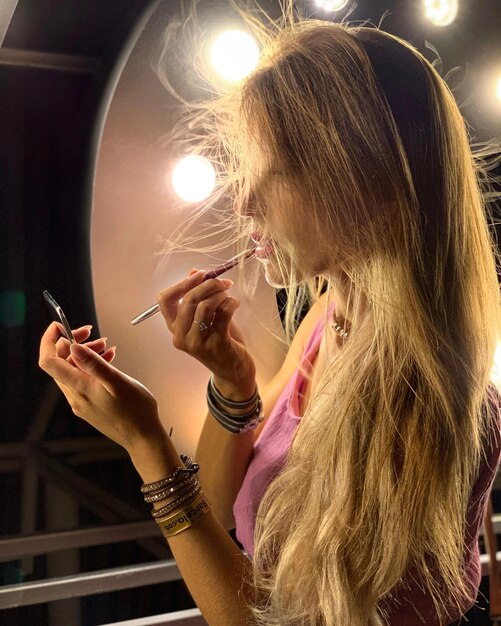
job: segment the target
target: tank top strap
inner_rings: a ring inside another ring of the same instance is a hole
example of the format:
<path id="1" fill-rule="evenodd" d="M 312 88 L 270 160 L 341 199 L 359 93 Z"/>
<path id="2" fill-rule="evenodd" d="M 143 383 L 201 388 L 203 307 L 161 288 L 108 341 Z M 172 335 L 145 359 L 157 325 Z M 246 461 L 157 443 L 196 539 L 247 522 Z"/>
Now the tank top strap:
<path id="1" fill-rule="evenodd" d="M 300 400 L 306 379 L 305 374 L 310 375 L 313 367 L 313 363 L 318 353 L 322 339 L 324 334 L 326 321 L 323 315 L 315 326 L 305 346 L 299 367 L 297 371 L 290 403 L 290 412 L 293 417 L 300 420 Z M 334 311 L 335 303 L 329 305 L 328 315 L 330 316 Z"/>

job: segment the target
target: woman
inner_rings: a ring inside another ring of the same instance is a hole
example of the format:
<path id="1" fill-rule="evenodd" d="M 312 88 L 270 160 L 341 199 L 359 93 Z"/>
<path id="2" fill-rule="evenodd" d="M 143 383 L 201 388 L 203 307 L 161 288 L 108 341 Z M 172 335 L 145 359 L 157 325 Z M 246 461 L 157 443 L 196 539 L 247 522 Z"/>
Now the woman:
<path id="1" fill-rule="evenodd" d="M 155 398 L 141 385 L 113 367 L 111 351 L 96 355 L 102 344 L 68 346 L 53 324 L 42 338 L 40 364 L 62 388 L 75 413 L 126 448 L 145 485 L 143 489 L 197 605 L 210 625 L 264 624 L 345 626 L 447 624 L 459 618 L 475 601 L 480 579 L 477 538 L 500 455 L 499 401 L 488 379 L 501 324 L 494 250 L 484 213 L 486 206 L 480 187 L 483 171 L 471 154 L 464 122 L 449 90 L 432 66 L 408 43 L 375 29 L 300 19 L 270 34 L 259 67 L 241 84 L 195 113 L 199 122 L 217 121 L 202 147 L 215 149 L 226 169 L 226 190 L 235 203 L 239 235 L 253 233 L 269 284 L 288 287 L 286 322 L 290 333 L 306 292 L 315 302 L 294 336 L 282 369 L 258 397 L 254 362 L 232 317 L 239 303 L 229 292 L 231 280 L 203 280 L 203 272 L 192 271 L 187 278 L 161 292 L 157 298 L 175 346 L 204 363 L 213 374 L 207 391 L 210 409 L 197 452 L 202 492 L 194 476 L 197 466 L 177 452 L 160 424 Z M 236 522 L 237 534 L 253 561 L 242 555 L 226 532 Z M 89 330 L 79 329 L 76 340 L 86 341 Z"/>

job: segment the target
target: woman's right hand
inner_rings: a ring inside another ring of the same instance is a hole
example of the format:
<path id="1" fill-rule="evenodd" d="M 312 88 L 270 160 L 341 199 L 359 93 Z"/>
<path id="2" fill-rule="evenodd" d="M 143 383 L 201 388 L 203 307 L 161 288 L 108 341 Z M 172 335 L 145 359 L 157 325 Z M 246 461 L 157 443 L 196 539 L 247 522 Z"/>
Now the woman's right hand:
<path id="1" fill-rule="evenodd" d="M 209 279 L 203 283 L 204 271 L 192 270 L 187 278 L 161 291 L 157 296 L 157 301 L 171 333 L 174 347 L 189 354 L 205 365 L 214 374 L 216 387 L 229 399 L 242 400 L 248 399 L 254 393 L 256 368 L 253 360 L 246 348 L 243 336 L 232 318 L 240 303 L 238 299 L 229 295 L 227 291 L 233 282 L 227 279 Z M 206 329 L 200 325 L 202 322 L 207 325 Z"/>

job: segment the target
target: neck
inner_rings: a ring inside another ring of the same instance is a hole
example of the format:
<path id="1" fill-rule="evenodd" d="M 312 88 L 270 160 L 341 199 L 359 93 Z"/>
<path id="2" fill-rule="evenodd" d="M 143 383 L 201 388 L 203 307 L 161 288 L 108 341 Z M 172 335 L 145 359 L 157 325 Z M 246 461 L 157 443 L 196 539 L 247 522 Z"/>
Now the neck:
<path id="1" fill-rule="evenodd" d="M 343 328 L 348 329 L 351 324 L 351 317 L 347 312 L 347 305 L 349 297 L 353 284 L 347 275 L 343 271 L 330 276 L 332 287 L 332 300 L 335 304 L 334 315 L 336 320 Z"/>

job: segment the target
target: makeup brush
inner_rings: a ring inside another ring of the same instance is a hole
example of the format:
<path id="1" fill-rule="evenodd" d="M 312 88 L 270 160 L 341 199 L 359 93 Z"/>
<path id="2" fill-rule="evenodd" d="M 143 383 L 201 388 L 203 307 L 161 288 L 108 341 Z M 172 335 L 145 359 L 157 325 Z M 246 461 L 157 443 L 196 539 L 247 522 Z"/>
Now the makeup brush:
<path id="1" fill-rule="evenodd" d="M 212 270 L 206 272 L 202 281 L 203 282 L 210 279 L 216 278 L 228 271 L 237 265 L 240 259 L 246 260 L 254 257 L 256 253 L 257 247 L 243 252 L 231 258 L 223 264 Z M 160 310 L 159 304 L 155 304 L 140 314 L 131 321 L 131 325 L 135 325 L 158 313 Z"/>

